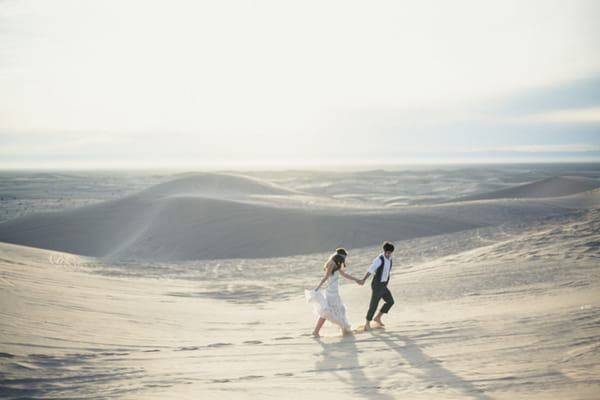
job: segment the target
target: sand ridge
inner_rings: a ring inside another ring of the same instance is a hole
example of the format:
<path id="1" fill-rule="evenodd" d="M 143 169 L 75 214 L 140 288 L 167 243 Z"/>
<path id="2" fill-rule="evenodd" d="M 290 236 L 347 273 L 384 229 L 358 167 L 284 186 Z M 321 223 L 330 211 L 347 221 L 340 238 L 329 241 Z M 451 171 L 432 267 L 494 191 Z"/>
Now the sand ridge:
<path id="1" fill-rule="evenodd" d="M 117 260 L 183 261 L 198 259 L 272 257 L 320 252 L 343 245 L 350 247 L 363 247 L 376 244 L 381 236 L 400 240 L 460 231 L 510 222 L 560 215 L 570 211 L 566 204 L 547 201 L 574 191 L 579 194 L 572 201 L 585 197 L 583 190 L 598 184 L 596 180 L 573 178 L 555 178 L 511 189 L 513 195 L 518 194 L 522 199 L 504 199 L 497 195 L 490 195 L 494 200 L 480 201 L 466 200 L 445 204 L 387 208 L 375 205 L 370 208 L 348 208 L 344 202 L 337 208 L 319 206 L 331 201 L 324 196 L 309 195 L 255 178 L 236 174 L 189 174 L 123 198 L 60 212 L 29 215 L 0 224 L 0 241 Z M 542 190 L 545 195 L 556 195 L 541 201 L 536 198 Z M 279 206 L 287 198 L 289 207 Z"/>
<path id="2" fill-rule="evenodd" d="M 458 201 L 481 200 L 501 199 L 506 198 L 512 199 L 521 198 L 550 198 L 567 196 L 593 190 L 600 187 L 600 181 L 593 179 L 581 177 L 553 177 L 501 190 L 459 198 Z"/>

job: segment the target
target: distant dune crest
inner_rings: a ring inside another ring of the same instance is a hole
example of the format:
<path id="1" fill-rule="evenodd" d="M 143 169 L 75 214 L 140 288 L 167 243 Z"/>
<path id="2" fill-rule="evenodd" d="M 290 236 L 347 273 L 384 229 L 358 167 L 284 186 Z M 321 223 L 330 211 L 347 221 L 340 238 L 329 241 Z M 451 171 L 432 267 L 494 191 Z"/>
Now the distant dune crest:
<path id="1" fill-rule="evenodd" d="M 230 195 L 240 196 L 241 195 L 277 195 L 296 194 L 297 192 L 280 186 L 270 182 L 247 176 L 236 174 L 214 173 L 205 173 L 201 174 L 185 174 L 181 177 L 171 181 L 154 186 L 140 193 L 143 197 L 147 195 L 169 196 L 192 195 L 210 197 L 218 196 L 220 198 Z"/>
<path id="2" fill-rule="evenodd" d="M 174 261 L 199 259 L 256 258 L 323 252 L 342 245 L 352 248 L 376 245 L 384 239 L 397 240 L 448 233 L 510 222 L 568 213 L 568 205 L 537 202 L 533 198 L 563 196 L 597 188 L 600 184 L 597 180 L 567 177 L 548 179 L 495 192 L 470 197 L 462 200 L 523 199 L 515 202 L 462 202 L 414 207 L 387 208 L 375 203 L 371 208 L 349 209 L 340 202 L 338 208 L 318 208 L 310 199 L 300 207 L 290 199 L 300 192 L 240 174 L 187 174 L 121 199 L 61 212 L 30 215 L 0 224 L 0 241 L 90 256 L 129 260 Z M 281 207 L 281 201 L 290 198 L 289 207 Z M 261 197 L 260 205 L 252 201 L 253 196 Z M 269 200 L 278 198 L 277 206 Z"/>
<path id="3" fill-rule="evenodd" d="M 553 177 L 538 181 L 501 190 L 459 198 L 459 201 L 507 199 L 549 198 L 567 196 L 599 188 L 600 184 L 599 180 L 577 177 Z"/>

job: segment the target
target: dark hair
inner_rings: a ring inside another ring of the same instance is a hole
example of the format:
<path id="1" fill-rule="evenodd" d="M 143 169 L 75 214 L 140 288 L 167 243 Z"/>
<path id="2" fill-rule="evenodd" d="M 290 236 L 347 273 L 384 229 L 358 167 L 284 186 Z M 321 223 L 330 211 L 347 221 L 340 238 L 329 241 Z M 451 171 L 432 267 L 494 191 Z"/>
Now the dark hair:
<path id="1" fill-rule="evenodd" d="M 345 268 L 345 258 L 347 255 L 347 251 L 343 248 L 338 248 L 334 254 L 328 259 L 323 268 L 326 270 L 328 266 L 328 264 L 333 260 L 336 266 L 332 269 L 332 274 L 336 271 L 340 269 Z"/>
<path id="2" fill-rule="evenodd" d="M 383 244 L 383 248 L 384 252 L 391 251 L 389 252 L 393 252 L 395 248 L 394 246 L 391 242 L 387 241 L 386 240 Z"/>
<path id="3" fill-rule="evenodd" d="M 342 248 L 337 248 L 336 250 L 336 254 L 343 255 L 345 257 L 347 256 L 347 252 L 346 249 Z"/>

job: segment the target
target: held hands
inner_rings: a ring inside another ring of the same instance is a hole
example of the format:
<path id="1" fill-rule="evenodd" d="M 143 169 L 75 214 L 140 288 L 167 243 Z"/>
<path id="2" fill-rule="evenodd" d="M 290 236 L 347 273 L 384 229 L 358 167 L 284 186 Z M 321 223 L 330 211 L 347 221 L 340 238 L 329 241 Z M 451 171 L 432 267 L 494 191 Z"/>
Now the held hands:
<path id="1" fill-rule="evenodd" d="M 365 280 L 363 279 L 356 279 L 356 283 L 361 286 L 363 286 L 365 282 Z"/>

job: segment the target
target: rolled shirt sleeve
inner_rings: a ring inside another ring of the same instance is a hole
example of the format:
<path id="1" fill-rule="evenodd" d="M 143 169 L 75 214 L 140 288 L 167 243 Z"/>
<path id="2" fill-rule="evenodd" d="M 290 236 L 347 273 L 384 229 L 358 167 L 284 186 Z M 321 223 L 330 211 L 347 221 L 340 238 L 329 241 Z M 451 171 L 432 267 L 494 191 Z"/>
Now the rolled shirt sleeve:
<path id="1" fill-rule="evenodd" d="M 369 267 L 367 272 L 371 274 L 372 275 L 374 275 L 377 269 L 381 264 L 380 256 L 377 256 L 374 260 L 371 266 Z"/>
<path id="2" fill-rule="evenodd" d="M 373 264 L 369 268 L 367 272 L 371 274 L 371 275 L 375 275 L 376 272 L 379 267 L 382 266 L 381 282 L 386 282 L 389 280 L 391 265 L 391 258 L 387 259 L 383 256 L 383 266 L 381 260 L 382 255 L 380 255 L 374 259 Z"/>

